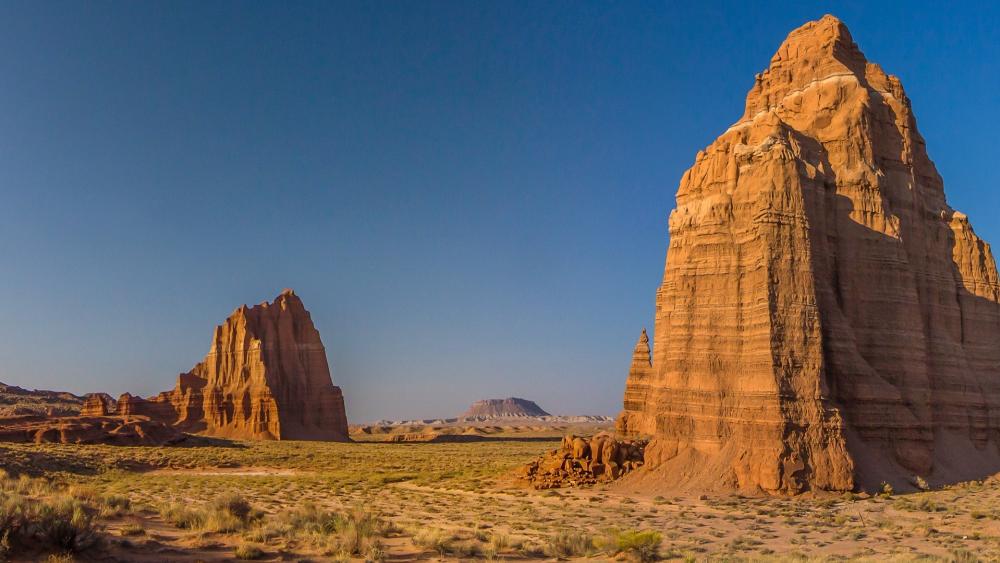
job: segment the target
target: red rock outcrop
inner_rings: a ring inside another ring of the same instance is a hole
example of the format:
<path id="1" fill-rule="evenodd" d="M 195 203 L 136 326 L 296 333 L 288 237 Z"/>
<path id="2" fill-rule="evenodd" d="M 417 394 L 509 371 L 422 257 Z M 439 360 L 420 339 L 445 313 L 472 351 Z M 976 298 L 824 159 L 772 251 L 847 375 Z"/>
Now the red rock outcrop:
<path id="1" fill-rule="evenodd" d="M 117 402 L 111 396 L 106 393 L 93 393 L 86 396 L 83 403 L 79 415 L 92 417 L 97 416 L 107 416 L 116 412 L 117 408 Z"/>
<path id="2" fill-rule="evenodd" d="M 942 180 L 928 156 L 900 80 L 867 61 L 840 20 L 828 15 L 791 32 L 749 92 L 743 117 L 703 151 L 682 178 L 669 222 L 670 239 L 663 282 L 657 293 L 651 370 L 633 362 L 618 428 L 629 433 L 655 436 L 646 453 L 646 466 L 662 486 L 722 487 L 782 493 L 876 487 L 884 479 L 899 488 L 916 474 L 937 483 L 982 476 L 1000 469 L 1000 286 L 990 246 L 976 236 L 965 215 L 947 206 Z"/>
<path id="3" fill-rule="evenodd" d="M 189 372 L 180 375 L 174 389 L 145 400 L 125 393 L 118 401 L 117 415 L 127 417 L 139 415 L 165 422 L 185 432 L 220 437 L 243 439 L 348 440 L 348 429 L 344 401 L 340 388 L 333 385 L 323 344 L 302 301 L 290 290 L 285 290 L 271 303 L 240 307 L 221 325 L 216 327 L 211 348 L 206 358 Z"/>
<path id="4" fill-rule="evenodd" d="M 78 414 L 86 397 L 82 397 L 66 392 L 43 390 L 29 390 L 17 386 L 0 383 L 0 417 L 9 416 L 44 414 L 51 416 L 69 416 Z"/>
<path id="5" fill-rule="evenodd" d="M 602 432 L 588 438 L 572 435 L 568 435 L 563 438 L 561 447 L 548 453 L 520 468 L 517 472 L 518 477 L 529 482 L 536 489 L 543 489 L 584 486 L 618 479 L 643 466 L 644 451 L 648 441 L 641 439 L 620 439 L 608 433 Z"/>
<path id="6" fill-rule="evenodd" d="M 144 417 L 130 417 L 126 420 L 121 417 L 79 416 L 51 417 L 43 415 L 28 415 L 23 416 L 0 418 L 0 442 L 31 443 L 99 444 L 126 446 L 159 446 L 175 444 L 184 440 L 187 436 L 170 425 Z"/>

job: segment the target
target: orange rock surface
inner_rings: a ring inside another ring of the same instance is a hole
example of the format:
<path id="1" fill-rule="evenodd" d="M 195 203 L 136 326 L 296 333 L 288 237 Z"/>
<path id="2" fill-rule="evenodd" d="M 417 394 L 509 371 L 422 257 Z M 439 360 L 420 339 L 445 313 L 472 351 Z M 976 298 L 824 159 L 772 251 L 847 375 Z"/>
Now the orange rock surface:
<path id="1" fill-rule="evenodd" d="M 72 416 L 52 417 L 38 414 L 0 418 L 0 442 L 31 443 L 96 444 L 128 446 L 159 446 L 175 444 L 184 440 L 187 436 L 170 425 L 144 417 L 131 417 L 127 418 L 108 416 Z"/>
<path id="2" fill-rule="evenodd" d="M 899 487 L 919 474 L 933 484 L 978 477 L 1000 469 L 1000 287 L 990 246 L 976 236 L 965 216 L 947 205 L 942 180 L 929 158 L 901 82 L 865 58 L 840 20 L 826 16 L 792 31 L 750 89 L 743 117 L 698 155 L 681 180 L 669 222 L 670 239 L 663 282 L 657 293 L 652 363 L 646 369 L 642 339 L 636 349 L 618 425 L 625 433 L 655 436 L 646 451 L 646 465 L 660 484 L 685 487 L 721 487 L 783 493 L 877 487 L 882 480 Z"/>
<path id="3" fill-rule="evenodd" d="M 271 303 L 239 308 L 221 325 L 215 329 L 211 348 L 206 358 L 189 372 L 180 375 L 174 389 L 145 400 L 125 393 L 118 401 L 117 414 L 123 416 L 141 415 L 165 422 L 185 432 L 239 439 L 348 440 L 348 429 L 344 401 L 340 388 L 333 385 L 323 344 L 307 310 L 298 296 L 286 289 Z"/>
<path id="4" fill-rule="evenodd" d="M 106 416 L 116 412 L 117 408 L 116 402 L 111 396 L 106 393 L 93 393 L 86 396 L 81 407 L 80 415 L 85 417 Z"/>

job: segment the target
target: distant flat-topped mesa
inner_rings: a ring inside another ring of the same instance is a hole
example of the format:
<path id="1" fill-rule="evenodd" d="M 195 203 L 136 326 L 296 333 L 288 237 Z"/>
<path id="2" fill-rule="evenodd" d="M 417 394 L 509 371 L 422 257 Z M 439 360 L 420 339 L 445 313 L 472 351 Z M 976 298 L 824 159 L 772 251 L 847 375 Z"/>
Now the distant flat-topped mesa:
<path id="1" fill-rule="evenodd" d="M 904 489 L 917 475 L 937 484 L 987 475 L 1000 469 L 1000 287 L 991 248 L 975 234 L 966 217 L 947 205 L 942 180 L 928 156 L 900 80 L 865 59 L 842 22 L 829 15 L 792 31 L 750 89 L 743 117 L 698 155 L 681 180 L 669 222 L 670 237 L 663 282 L 657 293 L 652 355 L 644 334 L 635 348 L 618 428 L 629 434 L 651 435 L 643 478 L 669 487 L 742 489 L 780 493 L 877 488 L 882 480 Z"/>
<path id="2" fill-rule="evenodd" d="M 141 415 L 166 422 L 185 432 L 238 439 L 325 440 L 347 440 L 348 432 L 344 401 L 340 388 L 333 385 L 323 344 L 307 310 L 298 296 L 286 289 L 271 303 L 240 307 L 221 325 L 215 328 L 211 348 L 206 358 L 189 372 L 180 375 L 175 388 L 146 400 L 124 393 L 113 411 L 110 403 L 100 398 L 92 398 L 85 407 L 90 414 Z"/>
<path id="3" fill-rule="evenodd" d="M 492 399 L 480 400 L 473 403 L 470 408 L 459 416 L 460 419 L 507 418 L 526 417 L 545 417 L 551 415 L 539 407 L 535 402 L 524 399 L 511 397 L 504 399 Z"/>

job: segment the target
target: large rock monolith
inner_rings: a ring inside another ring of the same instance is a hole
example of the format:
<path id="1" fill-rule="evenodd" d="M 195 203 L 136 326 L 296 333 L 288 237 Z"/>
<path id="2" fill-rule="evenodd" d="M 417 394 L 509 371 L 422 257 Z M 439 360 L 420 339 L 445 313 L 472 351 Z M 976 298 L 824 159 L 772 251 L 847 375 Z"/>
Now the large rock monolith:
<path id="1" fill-rule="evenodd" d="M 240 307 L 221 325 L 216 327 L 208 356 L 189 372 L 181 374 L 174 389 L 145 400 L 125 393 L 118 401 L 116 414 L 120 416 L 140 415 L 166 422 L 185 432 L 236 439 L 327 440 L 347 440 L 348 429 L 343 395 L 339 387 L 333 385 L 324 346 L 307 310 L 298 296 L 292 290 L 285 290 L 271 303 Z"/>
<path id="2" fill-rule="evenodd" d="M 828 15 L 792 31 L 750 89 L 743 117 L 698 155 L 681 180 L 669 222 L 670 239 L 663 282 L 657 293 L 651 367 L 632 365 L 619 430 L 655 437 L 645 452 L 647 471 L 668 486 L 744 489 L 780 493 L 877 487 L 882 480 L 901 487 L 918 475 L 935 484 L 983 476 L 1000 469 L 1000 286 L 990 246 L 975 235 L 966 216 L 947 205 L 941 178 L 928 155 L 900 80 L 867 61 L 841 20 Z"/>

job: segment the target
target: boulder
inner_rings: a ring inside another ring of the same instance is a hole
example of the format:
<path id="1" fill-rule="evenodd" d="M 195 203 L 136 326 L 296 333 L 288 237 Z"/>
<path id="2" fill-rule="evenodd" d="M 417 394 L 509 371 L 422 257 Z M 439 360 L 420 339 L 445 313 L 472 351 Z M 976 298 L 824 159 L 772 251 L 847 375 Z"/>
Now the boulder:
<path id="1" fill-rule="evenodd" d="M 641 459 L 648 441 L 627 439 L 619 440 L 607 433 L 601 433 L 589 438 L 570 435 L 564 437 L 560 448 L 551 451 L 546 455 L 523 466 L 515 472 L 515 477 L 528 481 L 535 489 L 548 489 L 552 488 L 586 486 L 602 481 L 608 481 L 619 478 L 641 466 L 641 462 L 614 461 L 633 451 Z M 602 463 L 597 457 L 611 460 Z"/>

